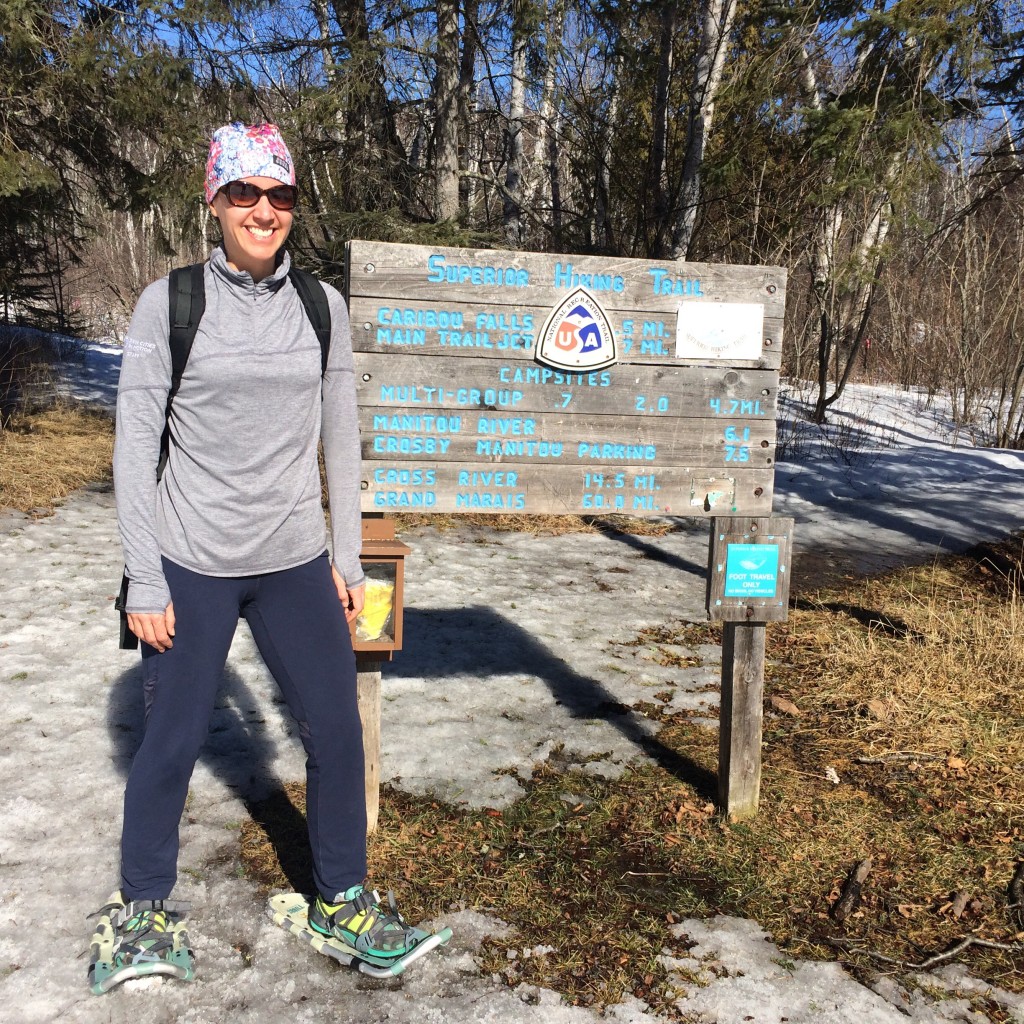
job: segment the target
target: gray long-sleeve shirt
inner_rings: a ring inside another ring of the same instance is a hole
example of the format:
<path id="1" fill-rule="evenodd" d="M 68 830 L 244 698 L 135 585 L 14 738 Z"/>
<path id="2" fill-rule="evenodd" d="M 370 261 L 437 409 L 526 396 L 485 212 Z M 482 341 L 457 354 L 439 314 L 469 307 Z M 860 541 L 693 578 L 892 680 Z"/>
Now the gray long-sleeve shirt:
<path id="1" fill-rule="evenodd" d="M 169 458 L 159 484 L 156 473 L 171 377 L 167 277 L 151 284 L 139 299 L 125 340 L 117 399 L 114 475 L 118 521 L 129 579 L 128 612 L 163 613 L 171 598 L 161 567 L 161 555 L 191 570 L 212 576 L 237 577 L 281 570 L 305 563 L 327 549 L 317 458 L 317 441 L 323 441 L 331 513 L 333 563 L 350 587 L 361 585 L 360 454 L 349 318 L 343 296 L 326 284 L 332 327 L 328 365 L 321 379 L 321 350 L 314 330 L 287 273 L 291 262 L 286 252 L 274 276 L 255 283 L 247 272 L 234 271 L 218 247 L 205 267 L 206 308 L 171 410 Z"/>

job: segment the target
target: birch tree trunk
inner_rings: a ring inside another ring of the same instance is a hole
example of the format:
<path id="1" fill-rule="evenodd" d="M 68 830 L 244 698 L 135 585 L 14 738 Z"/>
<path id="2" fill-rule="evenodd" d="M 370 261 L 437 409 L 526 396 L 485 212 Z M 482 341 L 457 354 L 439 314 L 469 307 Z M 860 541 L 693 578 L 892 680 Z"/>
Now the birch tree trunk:
<path id="1" fill-rule="evenodd" d="M 478 0 L 463 0 L 464 24 L 458 86 L 458 128 L 462 154 L 461 169 L 467 172 L 460 184 L 463 205 L 468 217 L 472 217 L 476 199 L 477 177 L 479 173 L 481 138 L 474 125 L 476 76 L 476 59 L 478 44 L 477 18 L 478 14 Z"/>
<path id="2" fill-rule="evenodd" d="M 459 214 L 458 112 L 460 78 L 459 49 L 458 0 L 436 0 L 437 39 L 436 68 L 434 87 L 434 103 L 433 156 L 435 181 L 434 200 L 434 219 L 439 222 L 455 220 Z"/>
<path id="3" fill-rule="evenodd" d="M 522 216 L 523 144 L 523 121 L 525 110 L 525 88 L 527 45 L 524 12 L 525 0 L 513 0 L 513 13 L 510 98 L 506 177 L 503 208 L 505 241 L 515 249 L 522 244 L 523 231 Z"/>
<path id="4" fill-rule="evenodd" d="M 607 105 L 607 119 L 599 152 L 595 186 L 594 213 L 594 224 L 591 242 L 606 252 L 614 252 L 615 240 L 610 208 L 611 176 L 611 167 L 613 140 L 617 125 L 619 109 L 619 84 L 623 63 L 621 52 L 614 59 L 610 98 Z"/>
<path id="5" fill-rule="evenodd" d="M 701 39 L 690 93 L 686 148 L 679 191 L 675 206 L 676 213 L 672 229 L 669 256 L 673 259 L 685 259 L 690 252 L 701 196 L 701 170 L 705 151 L 711 132 L 717 98 L 723 75 L 725 57 L 736 10 L 736 0 L 704 0 Z"/>
<path id="6" fill-rule="evenodd" d="M 540 115 L 540 133 L 537 149 L 537 161 L 544 169 L 539 178 L 535 205 L 538 209 L 549 213 L 552 242 L 556 250 L 561 248 L 562 213 L 561 208 L 561 191 L 559 175 L 559 144 L 560 117 L 556 94 L 556 74 L 565 17 L 565 0 L 551 0 L 547 16 L 545 55 L 545 66 Z"/>
<path id="7" fill-rule="evenodd" d="M 656 257 L 662 257 L 669 213 L 668 154 L 669 142 L 669 96 L 674 60 L 674 43 L 678 19 L 677 0 L 664 0 L 660 20 L 659 60 L 655 85 L 652 114 L 652 135 L 650 155 L 650 187 L 652 199 L 653 222 L 645 233 L 650 240 L 648 244 L 651 254 Z"/>

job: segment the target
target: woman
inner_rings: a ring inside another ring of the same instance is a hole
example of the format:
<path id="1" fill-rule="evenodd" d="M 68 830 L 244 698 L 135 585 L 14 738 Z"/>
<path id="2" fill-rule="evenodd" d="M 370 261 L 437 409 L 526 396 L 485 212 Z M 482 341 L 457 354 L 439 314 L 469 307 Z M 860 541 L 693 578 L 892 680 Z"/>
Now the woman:
<path id="1" fill-rule="evenodd" d="M 317 895 L 309 914 L 310 926 L 380 958 L 404 954 L 407 932 L 400 919 L 363 888 L 366 860 L 362 738 L 356 700 L 356 670 L 347 625 L 362 609 L 365 583 L 360 565 L 359 449 L 350 330 L 345 300 L 326 284 L 332 338 L 323 374 L 318 339 L 291 280 L 286 244 L 298 195 L 291 156 L 277 126 L 233 123 L 215 132 L 209 152 L 204 195 L 224 239 L 204 268 L 206 307 L 168 416 L 167 403 L 171 380 L 167 278 L 148 286 L 138 302 L 125 343 L 118 395 L 114 473 L 118 517 L 129 583 L 126 606 L 129 628 L 141 640 L 146 700 L 146 731 L 125 786 L 120 899 L 127 906 L 113 915 L 124 950 L 157 949 L 167 921 L 162 904 L 175 885 L 179 821 L 238 617 L 245 617 L 260 652 L 288 702 L 307 754 L 307 815 Z M 316 452 L 322 439 L 331 509 L 332 557 L 329 561 Z M 159 482 L 155 473 L 165 421 L 169 430 L 167 463 Z"/>

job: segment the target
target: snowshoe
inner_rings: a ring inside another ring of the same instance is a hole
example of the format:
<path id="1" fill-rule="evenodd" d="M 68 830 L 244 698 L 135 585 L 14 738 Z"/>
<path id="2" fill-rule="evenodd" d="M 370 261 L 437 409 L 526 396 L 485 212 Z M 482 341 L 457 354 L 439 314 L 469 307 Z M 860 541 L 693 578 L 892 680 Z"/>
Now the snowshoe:
<path id="1" fill-rule="evenodd" d="M 338 897 L 338 904 L 328 904 L 319 897 L 312 899 L 299 893 L 287 893 L 273 896 L 268 903 L 268 914 L 274 922 L 309 943 L 319 952 L 372 977 L 385 978 L 400 975 L 407 966 L 450 940 L 452 933 L 450 927 L 432 933 L 407 924 L 398 912 L 391 893 L 386 906 L 382 904 L 377 893 L 356 887 Z"/>
<path id="2" fill-rule="evenodd" d="M 194 975 L 194 961 L 187 933 L 177 911 L 163 901 L 135 901 L 126 903 L 118 892 L 97 913 L 98 921 L 91 940 L 88 978 L 91 992 L 101 994 L 130 979 L 156 974 L 191 980 Z"/>

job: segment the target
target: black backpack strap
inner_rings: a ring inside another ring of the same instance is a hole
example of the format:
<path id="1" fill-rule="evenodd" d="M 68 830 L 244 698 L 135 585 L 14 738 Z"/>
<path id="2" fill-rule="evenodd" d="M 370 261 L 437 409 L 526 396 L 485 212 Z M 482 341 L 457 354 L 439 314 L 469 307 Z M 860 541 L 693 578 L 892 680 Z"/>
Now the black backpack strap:
<path id="1" fill-rule="evenodd" d="M 204 264 L 200 263 L 172 270 L 169 276 L 169 344 L 171 359 L 171 384 L 167 398 L 164 429 L 161 440 L 161 450 L 157 470 L 157 479 L 161 478 L 167 459 L 170 440 L 169 420 L 172 403 L 180 384 L 200 322 L 205 310 Z"/>
<path id="2" fill-rule="evenodd" d="M 331 330 L 331 316 L 326 293 L 320 281 L 312 275 L 293 266 L 289 269 L 289 277 L 298 294 L 317 336 L 321 350 L 321 373 L 325 372 L 329 353 Z"/>
<path id="3" fill-rule="evenodd" d="M 179 388 L 182 375 L 184 371 L 198 327 L 205 310 L 204 264 L 200 263 L 172 270 L 169 276 L 169 314 L 170 330 L 169 341 L 172 371 L 171 387 L 168 397 L 168 406 Z"/>

